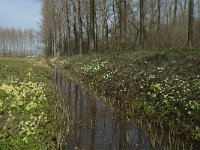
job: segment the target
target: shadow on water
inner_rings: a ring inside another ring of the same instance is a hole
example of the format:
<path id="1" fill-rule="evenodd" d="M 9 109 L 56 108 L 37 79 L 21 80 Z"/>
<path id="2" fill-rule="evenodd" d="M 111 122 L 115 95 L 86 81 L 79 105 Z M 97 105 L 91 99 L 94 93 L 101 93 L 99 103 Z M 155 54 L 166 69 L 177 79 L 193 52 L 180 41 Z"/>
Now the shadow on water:
<path id="1" fill-rule="evenodd" d="M 55 70 L 55 82 L 57 86 L 62 91 L 65 102 L 69 109 L 70 115 L 69 119 L 71 123 L 70 133 L 67 139 L 67 145 L 63 147 L 63 149 L 70 150 L 75 150 L 73 149 L 82 150 L 148 150 L 152 149 L 165 150 L 176 150 L 193 149 L 192 146 L 186 148 L 184 142 L 177 138 L 173 136 L 173 132 L 163 133 L 165 132 L 155 129 L 151 123 L 141 118 L 134 121 L 129 121 L 125 115 L 124 115 L 126 110 L 121 108 L 117 108 L 109 106 L 96 99 L 90 95 L 78 85 L 73 82 L 62 77 L 62 75 Z"/>

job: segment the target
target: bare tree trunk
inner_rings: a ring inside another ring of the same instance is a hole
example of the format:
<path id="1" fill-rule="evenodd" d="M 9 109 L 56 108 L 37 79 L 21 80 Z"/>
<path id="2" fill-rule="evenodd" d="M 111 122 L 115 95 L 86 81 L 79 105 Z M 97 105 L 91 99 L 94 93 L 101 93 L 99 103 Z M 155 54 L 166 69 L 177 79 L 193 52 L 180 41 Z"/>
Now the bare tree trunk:
<path id="1" fill-rule="evenodd" d="M 90 52 L 95 50 L 95 0 L 90 0 L 90 29 L 89 44 L 89 48 Z"/>
<path id="2" fill-rule="evenodd" d="M 64 55 L 66 56 L 68 53 L 68 46 L 69 48 L 68 43 L 69 45 L 68 40 L 69 42 L 67 31 L 68 33 L 67 28 L 67 22 L 66 20 L 63 28 L 64 32 L 63 30 L 64 34 L 64 38 L 63 36 L 64 40 L 63 38 L 64 50 Z"/>
<path id="3" fill-rule="evenodd" d="M 120 25 L 120 43 L 121 41 L 120 46 L 120 50 L 124 50 L 127 49 L 127 7 L 126 0 L 120 0 L 120 4 L 119 8 L 120 7 L 119 11 L 120 21 L 119 19 Z"/>
<path id="4" fill-rule="evenodd" d="M 193 24 L 194 10 L 194 0 L 189 0 L 189 14 L 188 29 L 188 47 L 191 48 L 193 47 Z"/>
<path id="5" fill-rule="evenodd" d="M 141 48 L 144 48 L 144 0 L 140 0 L 140 33 L 139 44 Z"/>
<path id="6" fill-rule="evenodd" d="M 106 23 L 106 50 L 109 50 L 109 37 L 108 39 L 109 30 L 107 20 Z"/>
<path id="7" fill-rule="evenodd" d="M 86 54 L 89 50 L 90 46 L 90 28 L 89 19 L 89 15 L 87 13 L 86 17 L 87 25 L 87 45 Z"/>
<path id="8" fill-rule="evenodd" d="M 68 48 L 68 55 L 71 55 L 72 54 L 70 45 L 71 35 L 71 30 L 69 16 L 69 7 L 70 9 L 69 4 L 69 0 L 67 0 L 67 4 L 66 2 L 67 6 L 66 5 L 67 9 L 67 13 L 66 11 L 67 15 L 66 13 L 67 17 L 67 24 L 68 38 L 68 43 L 67 46 L 68 44 L 67 50 Z"/>
<path id="9" fill-rule="evenodd" d="M 160 29 L 161 17 L 161 1 L 159 0 L 157 2 L 158 7 L 157 5 L 158 9 L 158 13 L 157 26 L 157 30 L 159 33 Z"/>
<path id="10" fill-rule="evenodd" d="M 103 0 L 103 26 L 102 31 L 103 29 L 103 34 L 102 39 L 103 37 L 102 41 L 103 39 L 103 44 L 104 44 L 107 51 L 109 49 L 108 40 L 108 10 L 107 6 L 108 8 L 107 4 L 107 0 Z"/>
<path id="11" fill-rule="evenodd" d="M 183 22 L 181 23 L 185 23 L 186 22 L 185 19 L 186 14 L 185 16 L 186 12 L 187 1 L 189 0 L 184 0 L 183 4 L 181 3 L 180 2 L 181 6 L 182 14 L 182 18 Z"/>
<path id="12" fill-rule="evenodd" d="M 176 25 L 177 15 L 177 8 L 178 0 L 175 0 L 174 3 L 174 12 L 173 23 L 174 27 Z"/>
<path id="13" fill-rule="evenodd" d="M 116 11 L 115 0 L 112 0 L 112 9 L 114 16 L 114 25 L 113 23 L 114 27 L 114 30 L 113 28 L 114 32 L 113 37 L 114 37 L 114 41 L 113 46 L 116 51 L 118 49 L 117 42 L 118 44 L 117 30 L 117 22 Z"/>
<path id="14" fill-rule="evenodd" d="M 95 50 L 98 51 L 98 24 L 96 16 L 95 17 Z"/>
<path id="15" fill-rule="evenodd" d="M 150 31 L 153 31 L 154 27 L 154 0 L 149 1 L 151 2 L 150 5 L 151 13 L 150 26 Z"/>
<path id="16" fill-rule="evenodd" d="M 77 13 L 76 9 L 75 2 L 73 3 L 74 17 L 74 27 L 73 25 L 74 31 L 74 39 L 75 37 L 74 42 L 75 46 L 74 44 L 75 52 L 76 55 L 78 52 L 78 43 L 79 45 L 78 40 L 77 26 L 77 21 L 76 17 L 77 19 L 76 11 Z"/>
<path id="17" fill-rule="evenodd" d="M 83 38 L 82 33 L 83 35 L 82 30 L 82 20 L 81 11 L 81 7 L 80 0 L 78 0 L 78 11 L 79 25 L 79 53 L 82 54 L 83 52 Z"/>

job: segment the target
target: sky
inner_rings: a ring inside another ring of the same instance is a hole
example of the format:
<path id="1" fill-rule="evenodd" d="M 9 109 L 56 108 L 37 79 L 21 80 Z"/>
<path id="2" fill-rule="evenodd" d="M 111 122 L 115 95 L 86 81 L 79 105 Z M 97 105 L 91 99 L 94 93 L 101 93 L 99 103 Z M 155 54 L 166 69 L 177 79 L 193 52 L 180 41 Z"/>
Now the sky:
<path id="1" fill-rule="evenodd" d="M 0 0 L 0 26 L 4 27 L 25 29 L 28 28 L 39 29 L 39 27 L 41 16 L 41 10 L 42 4 L 41 0 Z"/>

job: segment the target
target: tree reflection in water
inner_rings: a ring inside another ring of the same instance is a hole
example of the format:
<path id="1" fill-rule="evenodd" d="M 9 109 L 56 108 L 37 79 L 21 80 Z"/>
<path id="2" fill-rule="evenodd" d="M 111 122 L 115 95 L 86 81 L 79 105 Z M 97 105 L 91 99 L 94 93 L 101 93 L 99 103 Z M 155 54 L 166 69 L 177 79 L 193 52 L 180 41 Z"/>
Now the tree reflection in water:
<path id="1" fill-rule="evenodd" d="M 117 107 L 111 107 L 107 105 L 96 99 L 85 91 L 81 89 L 79 85 L 75 84 L 72 82 L 63 78 L 60 74 L 56 73 L 55 76 L 56 80 L 55 81 L 58 87 L 62 90 L 64 95 L 65 101 L 69 107 L 70 111 L 70 118 L 72 123 L 71 128 L 71 133 L 68 140 L 68 145 L 62 149 L 71 150 L 77 149 L 84 150 L 148 150 L 152 149 L 152 141 L 145 130 L 140 128 L 136 123 L 127 119 L 126 112 L 126 107 L 120 107 L 120 102 Z M 159 143 L 153 149 L 164 149 L 173 148 L 173 145 Z M 179 147 L 180 146 L 176 144 L 174 148 Z"/>

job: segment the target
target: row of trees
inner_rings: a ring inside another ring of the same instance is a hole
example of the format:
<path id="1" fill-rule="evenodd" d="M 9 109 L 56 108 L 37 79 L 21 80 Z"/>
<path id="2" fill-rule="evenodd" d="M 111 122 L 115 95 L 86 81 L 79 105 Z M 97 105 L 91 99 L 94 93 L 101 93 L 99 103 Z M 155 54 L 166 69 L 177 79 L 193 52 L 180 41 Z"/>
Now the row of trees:
<path id="1" fill-rule="evenodd" d="M 38 38 L 39 36 L 38 32 L 34 31 L 36 30 L 28 29 L 23 29 L 25 30 L 20 29 L 10 28 L 6 28 L 0 27 L 0 55 L 1 57 L 12 56 L 35 56 L 42 52 L 41 51 L 39 47 L 40 45 L 41 47 L 41 43 Z"/>
<path id="2" fill-rule="evenodd" d="M 68 55 L 81 53 L 85 53 L 93 51 L 111 51 L 138 48 L 179 48 L 188 46 L 191 47 L 200 47 L 200 43 L 198 40 L 200 37 L 200 0 L 124 0 L 44 0 L 42 12 L 43 18 L 42 23 L 43 41 L 47 55 Z"/>

